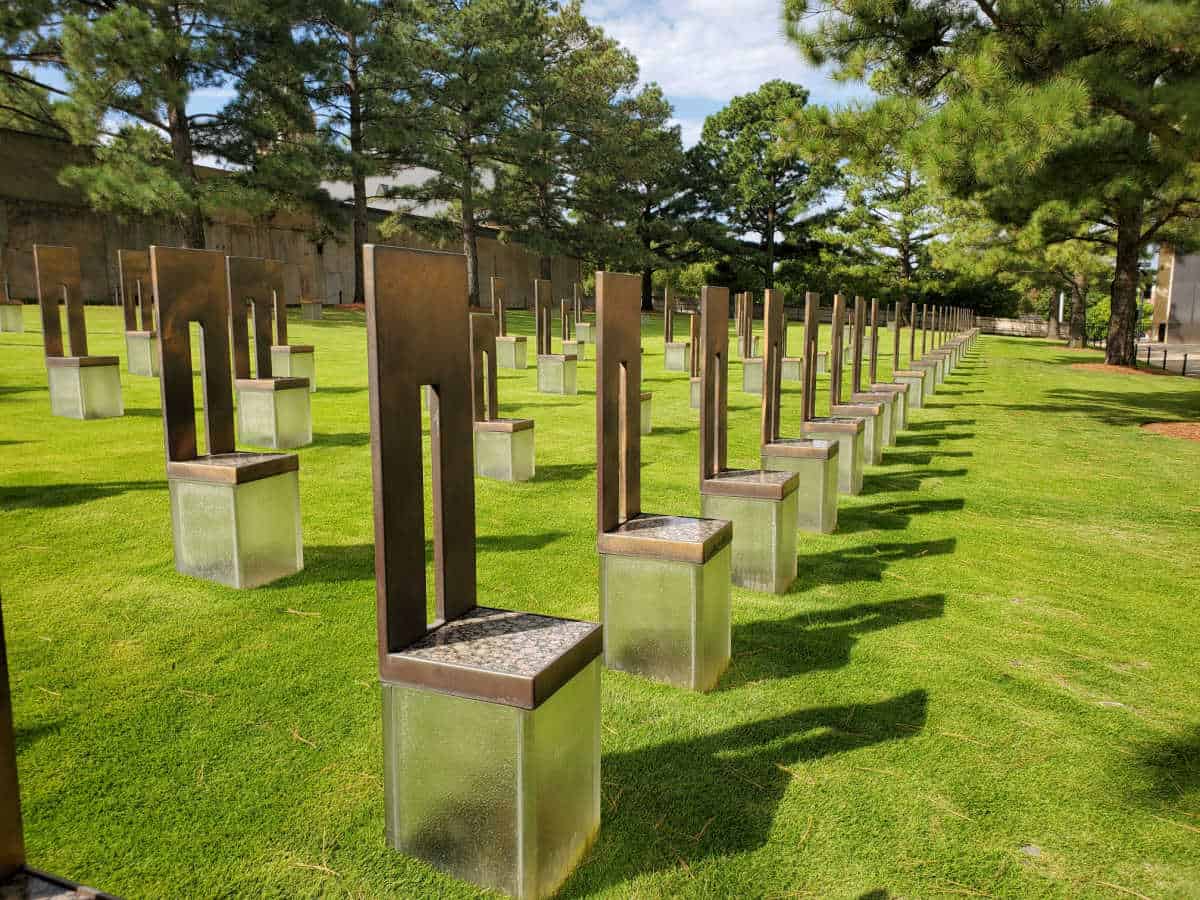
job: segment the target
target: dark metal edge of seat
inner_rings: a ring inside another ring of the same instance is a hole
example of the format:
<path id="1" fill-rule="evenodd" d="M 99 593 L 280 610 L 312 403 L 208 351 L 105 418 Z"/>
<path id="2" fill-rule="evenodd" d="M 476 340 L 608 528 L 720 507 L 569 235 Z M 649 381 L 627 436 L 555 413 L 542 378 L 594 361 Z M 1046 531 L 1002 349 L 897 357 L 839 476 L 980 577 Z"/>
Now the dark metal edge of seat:
<path id="1" fill-rule="evenodd" d="M 185 461 L 167 461 L 167 477 L 228 484 L 244 484 L 276 475 L 299 470 L 299 459 L 295 453 L 254 453 L 237 451 L 232 454 L 219 454 L 224 457 L 236 456 L 261 457 L 256 461 L 241 465 L 215 465 L 206 461 L 213 458 L 207 456 Z"/>
<path id="2" fill-rule="evenodd" d="M 683 541 L 634 536 L 628 533 L 608 532 L 597 536 L 597 551 L 602 555 L 614 555 L 682 562 L 701 566 L 732 542 L 732 523 L 724 520 L 711 520 L 723 522 L 723 527 L 704 541 Z M 672 517 L 698 519 L 702 517 Z M 642 512 L 641 517 L 653 516 Z"/>
<path id="3" fill-rule="evenodd" d="M 272 392 L 301 388 L 307 389 L 309 385 L 309 379 L 305 377 L 288 376 L 275 378 L 236 379 L 234 383 L 237 390 Z"/>
<path id="4" fill-rule="evenodd" d="M 570 647 L 534 675 L 521 675 L 405 655 L 403 651 L 387 655 L 381 665 L 380 677 L 383 682 L 431 690 L 464 698 L 496 703 L 531 710 L 537 708 L 603 652 L 603 633 L 601 623 L 589 623 L 593 627 Z M 563 621 L 580 621 L 551 616 L 545 617 Z"/>
<path id="5" fill-rule="evenodd" d="M 118 356 L 112 356 L 90 355 L 86 356 L 51 356 L 45 357 L 47 368 L 77 368 L 117 366 L 121 363 Z"/>
<path id="6" fill-rule="evenodd" d="M 819 417 L 802 422 L 802 432 L 862 433 L 865 429 L 865 421 L 861 418 L 829 417 Z"/>
<path id="7" fill-rule="evenodd" d="M 702 480 L 700 490 L 702 495 L 739 497 L 749 499 L 781 501 L 796 491 L 799 484 L 799 477 L 797 473 L 784 473 L 789 476 L 786 480 L 776 483 L 739 482 L 732 479 L 724 479 L 719 477 Z M 750 472 L 767 472 L 779 470 L 762 469 L 760 470 L 731 470 Z"/>
<path id="8" fill-rule="evenodd" d="M 533 419 L 492 419 L 494 420 L 474 421 L 474 431 L 510 433 L 533 429 L 535 424 Z"/>
<path id="9" fill-rule="evenodd" d="M 311 354 L 315 352 L 315 345 L 293 344 L 287 344 L 285 345 L 274 345 L 270 348 L 273 352 L 277 350 L 286 352 L 293 355 L 300 354 Z"/>

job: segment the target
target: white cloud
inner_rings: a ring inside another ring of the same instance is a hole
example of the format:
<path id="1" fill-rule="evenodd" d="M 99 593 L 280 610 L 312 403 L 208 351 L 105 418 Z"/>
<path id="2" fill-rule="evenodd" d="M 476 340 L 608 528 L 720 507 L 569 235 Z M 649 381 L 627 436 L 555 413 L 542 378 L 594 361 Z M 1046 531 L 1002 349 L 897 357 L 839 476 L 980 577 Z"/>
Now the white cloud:
<path id="1" fill-rule="evenodd" d="M 680 109 L 678 121 L 683 127 L 685 144 L 695 141 L 704 115 L 724 105 L 735 95 L 752 92 L 765 81 L 778 78 L 799 83 L 809 90 L 812 103 L 839 104 L 870 94 L 863 85 L 841 85 L 805 62 L 783 32 L 781 0 L 585 0 L 585 14 L 637 57 L 644 82 L 657 82 Z M 709 103 L 713 109 L 701 111 Z"/>

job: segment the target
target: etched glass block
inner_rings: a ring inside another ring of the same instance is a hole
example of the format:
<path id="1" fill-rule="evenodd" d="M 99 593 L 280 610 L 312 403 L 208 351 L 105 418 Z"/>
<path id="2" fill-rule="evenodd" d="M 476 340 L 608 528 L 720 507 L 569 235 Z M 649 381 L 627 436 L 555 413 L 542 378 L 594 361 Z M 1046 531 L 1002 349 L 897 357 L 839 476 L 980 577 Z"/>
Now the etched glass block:
<path id="1" fill-rule="evenodd" d="M 879 465 L 882 460 L 882 419 L 883 413 L 875 414 L 860 406 L 848 405 L 834 408 L 833 415 L 851 417 L 861 419 L 864 425 L 861 437 L 861 461 L 863 465 Z"/>
<path id="2" fill-rule="evenodd" d="M 390 846 L 467 882 L 522 898 L 548 897 L 562 884 L 596 838 L 600 823 L 600 661 L 596 658 L 536 709 L 530 710 L 400 684 L 382 683 L 386 836 Z"/>
<path id="3" fill-rule="evenodd" d="M 310 392 L 316 392 L 315 365 L 315 352 L 295 352 L 286 347 L 273 347 L 271 352 L 272 360 L 272 374 L 277 377 L 302 377 L 308 379 Z"/>
<path id="4" fill-rule="evenodd" d="M 701 493 L 701 517 L 727 520 L 733 523 L 731 578 L 733 584 L 753 590 L 784 594 L 795 580 L 797 571 L 797 498 L 794 492 L 780 500 L 776 500 Z"/>
<path id="5" fill-rule="evenodd" d="M 763 360 L 751 358 L 743 361 L 743 393 L 761 394 L 762 386 Z"/>
<path id="6" fill-rule="evenodd" d="M 702 383 L 700 378 L 692 378 L 690 381 L 690 393 L 689 404 L 691 409 L 700 409 L 701 405 Z"/>
<path id="7" fill-rule="evenodd" d="M 575 355 L 578 360 L 586 360 L 586 344 L 578 340 L 570 340 L 566 341 L 562 341 L 562 354 Z"/>
<path id="8" fill-rule="evenodd" d="M 302 317 L 307 320 L 322 320 L 323 304 L 320 302 L 301 303 Z"/>
<path id="9" fill-rule="evenodd" d="M 688 371 L 690 343 L 686 342 L 674 342 L 665 344 L 664 349 L 664 368 L 668 371 Z"/>
<path id="10" fill-rule="evenodd" d="M 534 477 L 536 471 L 534 429 L 529 428 L 517 431 L 495 431 L 481 430 L 475 432 L 475 471 L 478 476 L 504 481 L 527 481 Z"/>
<path id="11" fill-rule="evenodd" d="M 861 494 L 864 462 L 863 455 L 863 444 L 864 432 L 826 431 L 817 426 L 805 423 L 804 432 L 805 437 L 838 441 L 838 489 L 840 493 L 854 495 Z"/>
<path id="12" fill-rule="evenodd" d="M 0 303 L 0 332 L 7 332 L 18 333 L 24 331 L 23 306 L 16 304 Z"/>
<path id="13" fill-rule="evenodd" d="M 502 336 L 496 338 L 496 355 L 498 367 L 508 369 L 525 369 L 527 365 L 527 342 L 524 337 L 516 336 Z"/>
<path id="14" fill-rule="evenodd" d="M 908 410 L 923 408 L 924 388 L 924 380 L 922 375 L 905 375 L 899 374 L 894 376 L 894 381 L 899 384 L 905 384 L 908 388 L 906 399 L 907 403 L 906 412 L 906 422 Z"/>
<path id="15" fill-rule="evenodd" d="M 802 382 L 802 359 L 786 358 L 782 360 L 781 371 L 781 380 L 791 382 Z"/>
<path id="16" fill-rule="evenodd" d="M 769 445 L 762 450 L 762 465 L 764 469 L 793 472 L 799 476 L 799 483 L 793 495 L 796 501 L 796 522 L 798 530 L 813 533 L 833 533 L 837 526 L 838 458 L 836 454 L 827 459 L 802 457 L 782 454 L 771 455 Z M 735 527 L 734 536 L 736 541 L 737 532 Z"/>
<path id="17" fill-rule="evenodd" d="M 52 415 L 78 419 L 96 419 L 122 416 L 124 411 L 119 366 L 114 364 L 97 366 L 49 366 L 48 377 Z"/>
<path id="18" fill-rule="evenodd" d="M 252 446 L 276 449 L 291 449 L 306 446 L 312 442 L 312 434 L 310 392 L 306 386 L 271 390 L 237 388 L 237 416 L 239 441 Z"/>
<path id="19" fill-rule="evenodd" d="M 572 395 L 577 394 L 576 377 L 576 360 L 562 356 L 552 355 L 540 355 L 538 359 L 538 391 L 544 393 Z"/>
<path id="20" fill-rule="evenodd" d="M 254 588 L 303 569 L 303 553 L 297 471 L 290 471 L 245 483 L 237 484 L 169 477 L 169 489 L 176 569 L 181 573 L 237 588 Z"/>
<path id="21" fill-rule="evenodd" d="M 730 587 L 731 549 L 727 545 L 703 564 L 612 554 L 601 554 L 600 585 L 606 667 L 626 671 L 683 688 L 705 691 L 715 687 L 730 658 Z"/>
<path id="22" fill-rule="evenodd" d="M 578 342 L 585 343 L 594 343 L 593 327 L 592 323 L 580 321 L 575 324 L 576 338 Z"/>
<path id="23" fill-rule="evenodd" d="M 878 423 L 878 443 L 881 451 L 883 447 L 890 447 L 895 445 L 894 424 L 895 415 L 894 394 L 887 392 L 863 392 L 859 394 L 851 394 L 851 403 L 866 403 L 875 404 L 881 407 L 881 412 Z M 881 460 L 881 456 L 872 463 L 877 465 Z"/>
<path id="24" fill-rule="evenodd" d="M 158 377 L 159 373 L 159 362 L 158 339 L 156 335 L 150 332 L 126 332 L 126 337 L 128 368 L 130 374 L 139 376 Z"/>
<path id="25" fill-rule="evenodd" d="M 653 424 L 652 419 L 652 408 L 653 404 L 652 397 L 648 396 L 641 399 L 640 424 L 640 433 L 643 435 L 648 435 L 652 433 Z"/>

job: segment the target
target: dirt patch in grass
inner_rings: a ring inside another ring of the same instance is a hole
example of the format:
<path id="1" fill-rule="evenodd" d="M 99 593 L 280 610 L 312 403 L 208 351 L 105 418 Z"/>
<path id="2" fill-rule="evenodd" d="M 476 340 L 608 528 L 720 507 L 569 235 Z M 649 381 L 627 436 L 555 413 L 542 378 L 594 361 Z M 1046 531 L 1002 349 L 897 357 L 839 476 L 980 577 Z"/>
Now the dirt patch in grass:
<path id="1" fill-rule="evenodd" d="M 1157 422 L 1141 425 L 1143 430 L 1160 435 L 1195 441 L 1200 441 L 1200 422 Z"/>
<path id="2" fill-rule="evenodd" d="M 1104 372 L 1114 374 L 1143 375 L 1154 375 L 1177 374 L 1172 372 L 1165 372 L 1160 369 L 1147 369 L 1124 366 L 1117 366 L 1100 363 L 1076 363 L 1071 365 L 1072 369 L 1078 370 Z"/>

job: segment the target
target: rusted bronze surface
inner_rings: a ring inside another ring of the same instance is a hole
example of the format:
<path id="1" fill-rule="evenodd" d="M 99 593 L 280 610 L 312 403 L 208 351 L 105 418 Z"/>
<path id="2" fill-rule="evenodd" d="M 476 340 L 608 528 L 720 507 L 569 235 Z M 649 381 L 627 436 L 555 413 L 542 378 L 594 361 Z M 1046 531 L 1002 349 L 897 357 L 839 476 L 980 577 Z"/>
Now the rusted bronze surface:
<path id="1" fill-rule="evenodd" d="M 754 316 L 753 293 L 744 291 L 741 295 L 740 339 L 739 352 L 742 359 L 752 358 L 754 353 L 754 339 L 753 328 Z"/>
<path id="2" fill-rule="evenodd" d="M 601 652 L 600 626 L 476 607 L 474 471 L 472 457 L 471 327 L 466 286 L 466 263 L 463 255 L 369 245 L 364 248 L 371 413 L 379 670 L 382 679 L 527 708 L 538 705 Z M 420 392 L 429 385 L 436 622 L 426 622 L 424 518 Z M 490 315 L 476 317 L 489 328 L 495 324 Z"/>
<path id="3" fill-rule="evenodd" d="M 929 333 L 929 308 L 927 304 L 922 304 L 921 319 L 921 327 L 922 331 L 921 340 L 921 353 L 923 357 L 926 352 L 927 348 L 927 341 Z"/>
<path id="4" fill-rule="evenodd" d="M 860 295 L 855 298 L 853 310 L 852 340 L 852 366 L 851 393 L 859 393 L 862 389 L 862 369 L 865 317 L 865 299 Z"/>
<path id="5" fill-rule="evenodd" d="M 513 433 L 531 429 L 535 426 L 533 419 L 493 419 L 485 421 L 476 421 L 473 428 L 477 432 L 494 432 Z"/>
<path id="6" fill-rule="evenodd" d="M 232 453 L 208 455 L 185 461 L 167 461 L 167 476 L 230 484 L 246 483 L 299 469 L 299 460 L 295 454 L 273 453 L 257 453 L 236 451 Z"/>
<path id="7" fill-rule="evenodd" d="M 802 428 L 802 433 L 811 431 L 816 433 L 837 432 L 852 434 L 862 433 L 865 429 L 865 420 L 858 417 L 844 417 L 832 416 L 828 417 L 813 418 L 803 423 Z"/>
<path id="8" fill-rule="evenodd" d="M 635 275 L 604 272 L 596 272 L 596 414 L 598 531 L 601 537 L 640 514 L 640 394 L 642 356 L 640 342 L 640 279 Z"/>
<path id="9" fill-rule="evenodd" d="M 507 300 L 506 295 L 506 284 L 504 278 L 500 276 L 490 276 L 492 303 L 492 312 L 497 321 L 497 336 L 506 336 L 506 322 L 505 313 Z"/>
<path id="10" fill-rule="evenodd" d="M 675 343 L 674 332 L 675 297 L 669 285 L 664 288 L 663 310 L 664 326 L 664 344 Z"/>
<path id="11" fill-rule="evenodd" d="M 776 501 L 784 499 L 797 489 L 800 477 L 795 473 L 782 471 L 760 470 L 724 470 L 703 481 L 701 488 L 701 494 L 741 497 L 745 498 Z"/>
<path id="12" fill-rule="evenodd" d="M 894 316 L 895 326 L 893 332 L 893 350 L 892 367 L 895 372 L 901 368 L 901 344 L 902 322 L 902 307 L 900 302 L 894 303 Z"/>
<path id="13" fill-rule="evenodd" d="M 560 302 L 560 339 L 564 342 L 570 341 L 571 337 L 571 302 L 563 298 Z"/>
<path id="14" fill-rule="evenodd" d="M 869 383 L 873 385 L 878 381 L 879 331 L 878 317 L 879 313 L 879 303 L 878 299 L 872 299 L 870 311 L 870 349 L 868 379 Z"/>
<path id="15" fill-rule="evenodd" d="M 116 356 L 91 356 L 79 357 L 71 356 L 69 357 L 46 357 L 45 361 L 48 368 L 84 368 L 88 367 L 117 365 L 119 361 Z"/>
<path id="16" fill-rule="evenodd" d="M 806 438 L 779 438 L 772 442 L 763 446 L 763 451 L 773 457 L 781 456 L 794 458 L 828 460 L 837 456 L 839 447 L 837 440 L 826 440 Z"/>
<path id="17" fill-rule="evenodd" d="M 775 442 L 781 435 L 781 419 L 782 361 L 785 355 L 787 327 L 782 295 L 772 289 L 764 294 L 763 357 L 760 429 L 760 442 L 765 445 Z"/>
<path id="18" fill-rule="evenodd" d="M 909 352 L 909 360 L 910 364 L 916 358 L 915 345 L 917 326 L 917 307 L 915 302 L 910 304 L 910 329 Z"/>
<path id="19" fill-rule="evenodd" d="M 275 377 L 269 378 L 235 379 L 234 384 L 239 391 L 251 391 L 274 392 L 283 390 L 308 387 L 308 379 L 303 377 Z"/>
<path id="20" fill-rule="evenodd" d="M 802 396 L 801 424 L 815 416 L 817 381 L 816 377 L 819 329 L 819 295 L 813 292 L 806 292 L 805 309 Z"/>
<path id="21" fill-rule="evenodd" d="M 581 285 L 575 281 L 572 286 L 573 290 L 573 299 L 574 319 L 577 324 L 584 320 L 584 314 L 583 293 Z"/>
<path id="22" fill-rule="evenodd" d="M 470 319 L 471 383 L 473 418 L 476 423 L 496 419 L 498 415 L 498 395 L 496 349 L 497 325 L 495 318 L 488 314 L 471 314 Z"/>
<path id="23" fill-rule="evenodd" d="M 536 348 L 536 355 L 550 355 L 552 351 L 552 284 L 549 280 L 537 279 L 534 283 L 534 305 Z"/>
<path id="24" fill-rule="evenodd" d="M 130 332 L 139 331 L 139 317 L 141 331 L 153 332 L 154 328 L 152 293 L 150 282 L 150 267 L 148 251 L 127 250 L 118 250 L 117 254 L 120 289 L 124 311 L 125 330 Z"/>
<path id="25" fill-rule="evenodd" d="M 78 251 L 73 247 L 34 244 L 33 253 L 36 285 L 42 320 L 45 357 L 61 357 L 65 355 L 63 342 L 59 303 L 63 302 L 66 308 L 70 349 L 70 356 L 85 358 L 88 354 L 86 326 L 81 290 L 81 280 Z"/>
<path id="26" fill-rule="evenodd" d="M 840 294 L 835 294 L 834 298 L 831 325 L 831 345 L 829 357 L 830 387 L 830 406 L 841 404 L 844 345 L 844 297 Z"/>
<path id="27" fill-rule="evenodd" d="M 3 620 L 2 603 L 0 599 L 0 883 L 6 881 L 25 865 L 25 852 L 19 790 L 18 785 L 15 735 Z"/>
<path id="28" fill-rule="evenodd" d="M 701 310 L 700 341 L 703 346 L 701 365 L 700 426 L 700 483 L 727 469 L 728 333 L 729 292 L 725 287 L 704 286 L 701 291 Z"/>
<path id="29" fill-rule="evenodd" d="M 234 423 L 228 322 L 229 308 L 224 258 L 221 252 L 151 246 L 150 253 L 156 320 L 159 330 L 161 362 L 160 387 L 165 428 L 167 463 L 194 460 L 198 457 L 193 386 L 193 366 L 189 329 L 193 321 L 201 326 L 201 364 L 207 452 L 211 455 L 234 453 Z"/>
<path id="30" fill-rule="evenodd" d="M 278 299 L 285 296 L 284 268 L 281 261 L 260 258 L 240 257 L 227 257 L 226 261 L 234 373 L 235 379 L 247 379 L 251 377 L 250 364 L 247 306 L 252 310 L 254 325 L 255 366 L 254 378 L 267 379 L 272 378 L 271 348 L 274 343 L 272 328 L 272 314 L 276 310 Z M 286 323 L 286 312 L 281 320 Z"/>
<path id="31" fill-rule="evenodd" d="M 639 514 L 609 531 L 601 533 L 596 541 L 600 554 L 615 554 L 678 561 L 699 565 L 706 562 L 732 541 L 732 526 L 728 521 L 722 520 L 647 514 Z"/>

